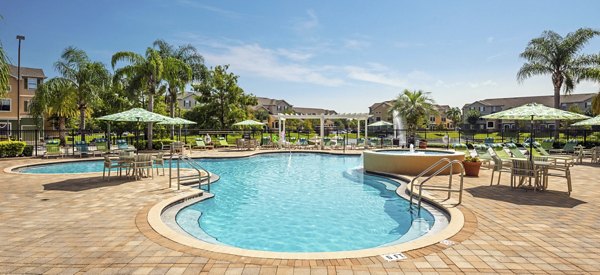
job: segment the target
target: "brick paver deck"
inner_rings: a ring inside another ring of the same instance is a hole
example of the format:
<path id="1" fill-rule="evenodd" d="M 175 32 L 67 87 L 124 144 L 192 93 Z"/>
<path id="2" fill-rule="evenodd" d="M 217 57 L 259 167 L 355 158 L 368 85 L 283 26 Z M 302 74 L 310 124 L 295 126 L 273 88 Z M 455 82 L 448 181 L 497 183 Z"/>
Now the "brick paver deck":
<path id="1" fill-rule="evenodd" d="M 166 177 L 136 181 L 113 179 L 109 182 L 102 181 L 100 174 L 72 175 L 23 175 L 0 172 L 0 274 L 38 273 L 59 274 L 89 273 L 120 274 L 314 274 L 337 273 L 341 274 L 460 273 L 567 273 L 576 274 L 600 272 L 600 167 L 584 164 L 572 168 L 574 193 L 567 197 L 565 179 L 551 179 L 550 192 L 529 192 L 508 189 L 509 176 L 503 175 L 502 185 L 489 187 L 490 171 L 483 169 L 479 178 L 467 178 L 463 202 L 468 227 L 456 238 L 457 244 L 450 247 L 437 245 L 416 253 L 408 253 L 409 259 L 397 262 L 388 262 L 375 258 L 315 261 L 299 261 L 226 257 L 192 249 L 173 243 L 154 233 L 145 221 L 145 214 L 150 206 L 165 198 L 173 196 L 175 191 L 167 188 Z M 20 164 L 45 162 L 37 159 L 0 160 L 0 169 Z M 243 154 L 239 153 L 208 152 L 200 155 Z"/>

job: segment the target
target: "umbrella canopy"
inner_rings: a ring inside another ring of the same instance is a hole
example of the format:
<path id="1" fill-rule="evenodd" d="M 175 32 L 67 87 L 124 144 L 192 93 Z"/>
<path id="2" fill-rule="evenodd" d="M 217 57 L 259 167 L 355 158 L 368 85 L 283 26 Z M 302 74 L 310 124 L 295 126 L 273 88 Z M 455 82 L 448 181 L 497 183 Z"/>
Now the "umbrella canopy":
<path id="1" fill-rule="evenodd" d="M 393 124 L 389 122 L 383 121 L 379 121 L 372 123 L 366 126 L 372 127 L 381 126 L 392 126 Z"/>
<path id="2" fill-rule="evenodd" d="M 188 120 L 181 118 L 178 117 L 174 118 L 169 118 L 168 120 L 164 120 L 157 123 L 157 124 L 166 125 L 184 125 L 197 124 L 196 122 Z"/>
<path id="3" fill-rule="evenodd" d="M 570 125 L 573 126 L 587 126 L 600 125 L 600 115 L 597 116 L 586 120 L 584 120 Z"/>
<path id="4" fill-rule="evenodd" d="M 531 139 L 529 143 L 531 153 L 533 150 L 533 139 L 534 133 L 533 120 L 579 120 L 588 118 L 588 116 L 549 107 L 535 103 L 530 103 L 524 105 L 499 112 L 483 116 L 480 118 L 489 119 L 521 120 L 530 120 L 532 125 L 531 128 Z M 532 160 L 533 154 L 530 153 L 530 161 Z"/>
<path id="5" fill-rule="evenodd" d="M 553 108 L 545 106 L 540 104 L 534 103 L 530 103 L 524 105 L 499 112 L 483 116 L 480 118 L 489 119 L 520 120 L 579 120 L 589 118 L 588 116 Z"/>
<path id="6" fill-rule="evenodd" d="M 245 121 L 238 122 L 232 125 L 235 126 L 263 126 L 266 124 L 264 123 L 253 120 L 243 120 Z"/>
<path id="7" fill-rule="evenodd" d="M 96 119 L 103 120 L 113 121 L 130 122 L 158 122 L 171 119 L 169 117 L 154 113 L 141 108 L 135 108 L 119 113 L 103 116 Z"/>

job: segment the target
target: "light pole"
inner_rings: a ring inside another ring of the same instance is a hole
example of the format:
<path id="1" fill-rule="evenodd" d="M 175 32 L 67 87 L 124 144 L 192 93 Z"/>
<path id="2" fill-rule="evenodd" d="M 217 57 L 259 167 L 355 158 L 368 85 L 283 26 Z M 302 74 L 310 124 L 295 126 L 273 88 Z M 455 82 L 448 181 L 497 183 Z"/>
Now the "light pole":
<path id="1" fill-rule="evenodd" d="M 18 140 L 21 140 L 20 117 L 20 98 L 21 76 L 20 67 L 21 61 L 21 41 L 26 39 L 23 35 L 17 35 L 16 38 L 19 42 L 18 43 L 18 56 L 17 77 L 17 126 Z"/>

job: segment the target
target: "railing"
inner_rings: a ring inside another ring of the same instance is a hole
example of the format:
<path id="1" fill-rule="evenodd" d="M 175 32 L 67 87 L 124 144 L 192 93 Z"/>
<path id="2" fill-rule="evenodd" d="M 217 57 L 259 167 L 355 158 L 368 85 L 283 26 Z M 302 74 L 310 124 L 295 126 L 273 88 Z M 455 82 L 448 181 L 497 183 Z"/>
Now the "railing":
<path id="1" fill-rule="evenodd" d="M 172 179 L 177 179 L 177 190 L 180 190 L 181 183 L 198 183 L 198 188 L 202 189 L 203 182 L 206 181 L 207 191 L 210 192 L 211 175 L 206 169 L 201 166 L 187 155 L 186 156 L 183 152 L 179 153 L 175 153 L 172 149 L 170 156 L 169 167 L 169 187 L 172 187 Z M 181 176 L 181 164 L 182 162 L 186 164 L 198 174 L 196 175 Z M 176 161 L 176 177 L 172 177 L 172 164 L 174 157 Z M 203 177 L 203 171 L 205 174 Z"/>
<path id="2" fill-rule="evenodd" d="M 420 210 L 421 206 L 422 194 L 422 190 L 447 191 L 448 193 L 446 200 L 450 200 L 452 192 L 458 192 L 459 196 L 458 205 L 462 203 L 463 182 L 464 174 L 464 168 L 460 160 L 451 160 L 447 158 L 442 158 L 419 174 L 411 180 L 410 185 L 410 207 L 412 210 L 413 204 L 413 198 L 415 195 L 414 189 L 416 185 L 419 190 L 418 195 L 417 206 L 417 210 Z M 449 168 L 449 176 L 448 187 L 437 187 L 433 186 L 429 187 L 422 186 L 431 179 Z M 459 189 L 452 189 L 453 171 L 454 164 L 458 164 L 460 168 L 460 184 Z M 427 178 L 419 183 L 419 179 L 430 172 L 436 168 L 437 168 L 433 173 L 429 174 Z M 443 164 L 440 168 L 437 167 Z"/>

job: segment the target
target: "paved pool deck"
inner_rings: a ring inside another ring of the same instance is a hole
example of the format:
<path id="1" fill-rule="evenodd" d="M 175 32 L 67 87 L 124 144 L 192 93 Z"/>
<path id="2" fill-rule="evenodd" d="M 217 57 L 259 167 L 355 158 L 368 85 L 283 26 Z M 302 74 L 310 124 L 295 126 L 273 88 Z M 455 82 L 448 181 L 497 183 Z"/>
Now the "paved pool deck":
<path id="1" fill-rule="evenodd" d="M 77 175 L 40 175 L 4 173 L 5 168 L 17 165 L 49 162 L 46 159 L 0 159 L 0 274 L 75 274 L 79 273 L 102 274 L 365 274 L 381 274 L 426 273 L 430 274 L 479 273 L 587 274 L 600 273 L 600 165 L 582 164 L 572 168 L 573 192 L 569 198 L 566 193 L 566 179 L 552 178 L 547 192 L 537 192 L 509 189 L 509 174 L 504 174 L 500 185 L 489 186 L 491 170 L 482 169 L 479 178 L 465 178 L 465 190 L 461 209 L 465 215 L 465 228 L 456 236 L 450 239 L 457 243 L 450 247 L 440 244 L 416 251 L 407 252 L 408 259 L 395 262 L 387 262 L 378 257 L 331 260 L 284 260 L 241 257 L 198 250 L 175 243 L 154 232 L 147 222 L 148 209 L 160 201 L 184 192 L 168 188 L 168 178 L 162 176 L 136 181 L 113 177 L 109 182 L 101 180 L 101 173 Z M 240 156 L 254 153 L 250 151 L 238 152 L 212 150 L 193 152 L 195 156 Z"/>

